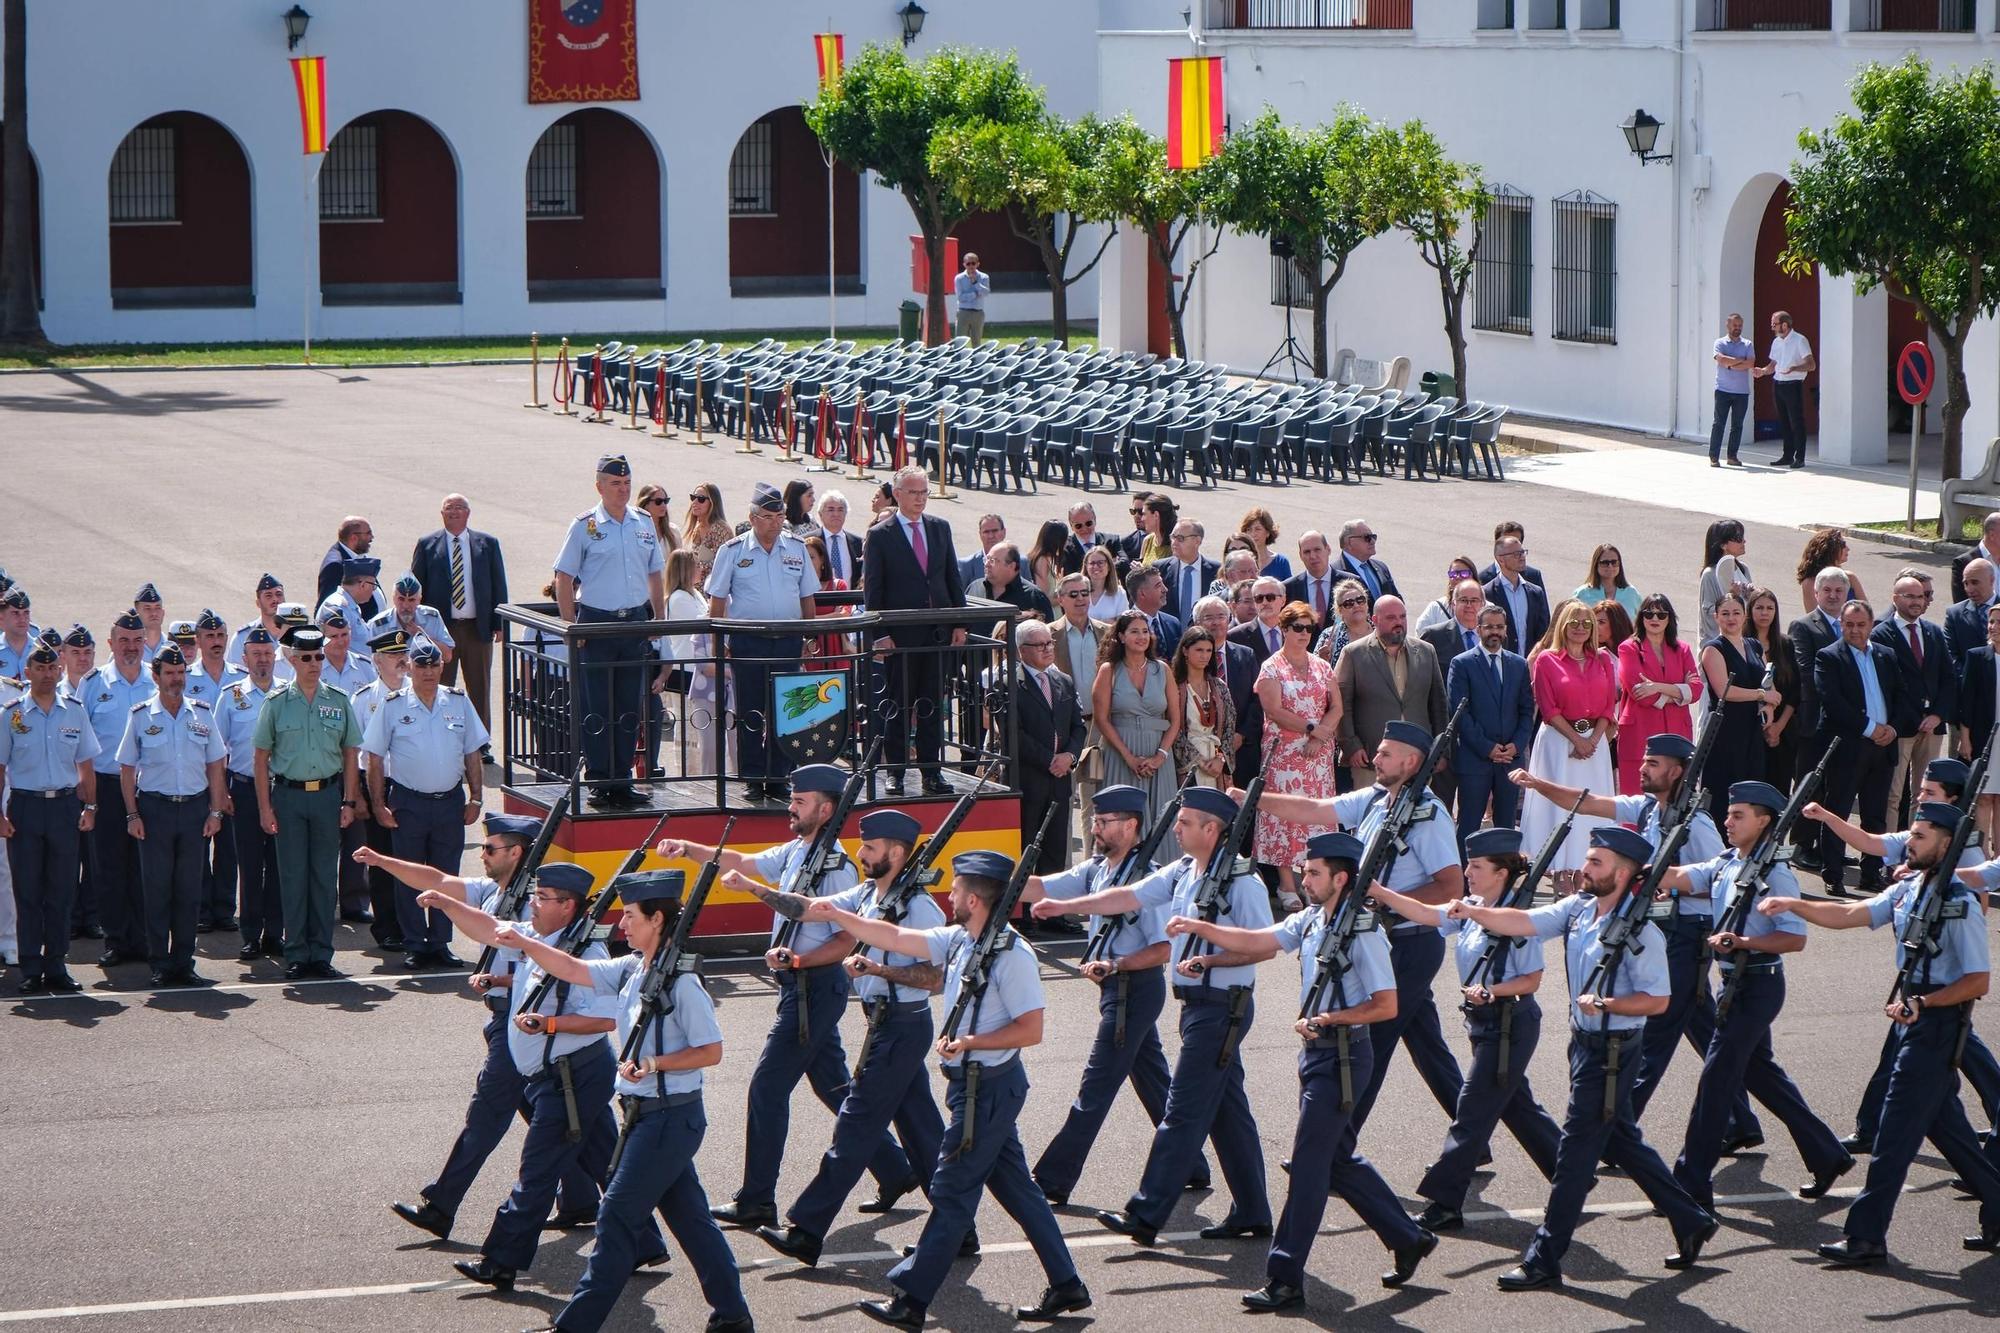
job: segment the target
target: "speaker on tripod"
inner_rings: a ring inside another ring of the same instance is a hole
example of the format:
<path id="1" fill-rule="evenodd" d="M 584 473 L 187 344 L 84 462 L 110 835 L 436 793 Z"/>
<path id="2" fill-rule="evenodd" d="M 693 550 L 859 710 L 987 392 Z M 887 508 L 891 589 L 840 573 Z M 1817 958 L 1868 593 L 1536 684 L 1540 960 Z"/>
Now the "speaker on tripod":
<path id="1" fill-rule="evenodd" d="M 1313 375 L 1312 363 L 1295 336 L 1295 288 L 1303 280 L 1317 281 L 1317 274 L 1303 275 L 1296 264 L 1296 246 L 1290 235 L 1276 234 L 1269 238 L 1269 252 L 1273 259 L 1281 259 L 1284 263 L 1283 301 L 1285 324 L 1285 339 L 1260 371 L 1260 376 L 1269 376 L 1273 368 L 1284 365 L 1296 383 Z"/>

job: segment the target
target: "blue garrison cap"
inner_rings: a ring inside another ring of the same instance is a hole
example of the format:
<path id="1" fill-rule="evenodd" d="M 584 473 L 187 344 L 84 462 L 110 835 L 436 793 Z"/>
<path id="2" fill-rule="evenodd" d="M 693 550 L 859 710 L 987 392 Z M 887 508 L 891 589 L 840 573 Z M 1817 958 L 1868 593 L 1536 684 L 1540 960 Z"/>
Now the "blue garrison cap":
<path id="1" fill-rule="evenodd" d="M 594 879 L 587 869 L 575 863 L 557 862 L 541 865 L 536 872 L 537 882 L 541 885 L 557 891 L 570 893 L 579 897 L 588 895 Z"/>
<path id="2" fill-rule="evenodd" d="M 53 625 L 42 629 L 36 637 L 35 642 L 53 647 L 61 647 L 63 639 L 63 631 Z"/>
<path id="3" fill-rule="evenodd" d="M 1637 832 L 1620 826 L 1605 826 L 1593 830 L 1590 837 L 1590 846 L 1610 851 L 1643 866 L 1653 857 L 1653 846 Z"/>
<path id="4" fill-rule="evenodd" d="M 751 508 L 772 512 L 782 512 L 784 508 L 783 495 L 778 489 L 767 482 L 757 482 L 753 488 L 750 503 Z"/>
<path id="5" fill-rule="evenodd" d="M 151 603 L 156 604 L 163 602 L 161 595 L 153 583 L 147 582 L 141 586 L 134 598 L 134 605 Z"/>
<path id="6" fill-rule="evenodd" d="M 64 639 L 65 646 L 82 648 L 95 646 L 94 638 L 86 626 L 79 623 L 73 625 Z"/>
<path id="7" fill-rule="evenodd" d="M 1467 857 L 1497 857 L 1519 853 L 1522 843 L 1522 836 L 1518 829 L 1496 827 L 1479 830 L 1467 836 L 1465 842 L 1465 853 Z"/>
<path id="8" fill-rule="evenodd" d="M 322 626 L 347 629 L 351 627 L 343 610 L 331 603 L 321 607 L 316 617 L 317 622 Z"/>
<path id="9" fill-rule="evenodd" d="M 1127 784 L 1117 784 L 1099 788 L 1093 799 L 1093 806 L 1098 814 L 1143 814 L 1147 807 L 1147 794 L 1137 787 Z"/>
<path id="10" fill-rule="evenodd" d="M 0 596 L 0 607 L 5 607 L 13 609 L 31 609 L 31 600 L 26 590 L 17 585 L 10 585 Z"/>
<path id="11" fill-rule="evenodd" d="M 542 821 L 535 817 L 497 813 L 485 815 L 483 823 L 488 836 L 511 836 L 533 841 L 541 831 Z"/>
<path id="12" fill-rule="evenodd" d="M 420 594 L 423 586 L 414 574 L 406 572 L 398 577 L 394 585 L 395 592 L 407 596 L 415 596 Z"/>
<path id="13" fill-rule="evenodd" d="M 685 888 L 685 873 L 678 869 L 659 869 L 622 876 L 615 882 L 619 898 L 626 906 L 664 901 L 678 902 Z"/>
<path id="14" fill-rule="evenodd" d="M 408 653 L 411 645 L 408 635 L 402 630 L 393 628 L 371 638 L 368 642 L 369 651 L 374 654 Z"/>
<path id="15" fill-rule="evenodd" d="M 1412 747 L 1422 753 L 1428 753 L 1433 741 L 1431 733 L 1418 724 L 1402 720 L 1392 720 L 1384 725 L 1383 739 L 1398 742 Z"/>
<path id="16" fill-rule="evenodd" d="M 170 666 L 187 667 L 188 660 L 177 645 L 170 643 L 157 650 L 152 662 L 153 669 L 156 675 L 161 667 Z"/>
<path id="17" fill-rule="evenodd" d="M 632 473 L 627 459 L 622 455 L 613 455 L 607 454 L 598 458 L 595 471 L 597 475 L 604 475 L 629 477 Z"/>
<path id="18" fill-rule="evenodd" d="M 1743 803 L 1760 805 L 1774 812 L 1782 810 L 1786 803 L 1785 797 L 1772 785 L 1766 782 L 1753 780 L 1733 783 L 1729 789 L 1728 797 L 1729 803 Z"/>
<path id="19" fill-rule="evenodd" d="M 276 643 L 268 630 L 259 625 L 253 627 L 247 631 L 244 640 L 245 646 L 254 645 L 270 645 Z"/>
<path id="20" fill-rule="evenodd" d="M 880 838 L 914 844 L 923 830 L 918 820 L 900 810 L 882 809 L 868 812 L 859 821 L 861 836 L 865 839 Z"/>
<path id="21" fill-rule="evenodd" d="M 1947 757 L 1931 759 L 1924 770 L 1924 778 L 1944 786 L 1963 790 L 1970 777 L 1969 767 L 1963 761 Z"/>
<path id="22" fill-rule="evenodd" d="M 831 764 L 809 764 L 794 770 L 791 776 L 791 784 L 794 791 L 814 792 L 837 796 L 843 789 L 850 775 L 848 771 Z"/>
<path id="23" fill-rule="evenodd" d="M 347 558 L 342 563 L 342 578 L 344 582 L 366 577 L 375 577 L 379 575 L 382 562 L 377 558 L 364 556 Z"/>
<path id="24" fill-rule="evenodd" d="M 1183 807 L 1219 819 L 1226 824 L 1234 822 L 1239 810 L 1238 803 L 1225 792 L 1214 788 L 1195 786 L 1187 789 L 1183 796 Z"/>
<path id="25" fill-rule="evenodd" d="M 137 614 L 136 609 L 128 609 L 117 616 L 112 623 L 114 629 L 127 630 L 144 630 L 144 624 Z"/>
<path id="26" fill-rule="evenodd" d="M 282 590 L 283 586 L 282 582 L 273 574 L 267 572 L 262 574 L 257 583 L 255 591 L 259 593 L 274 589 Z"/>
<path id="27" fill-rule="evenodd" d="M 419 637 L 411 644 L 408 654 L 410 663 L 414 666 L 426 666 L 439 665 L 443 662 L 442 654 L 438 646 L 426 638 Z"/>
<path id="28" fill-rule="evenodd" d="M 227 623 L 216 613 L 212 609 L 204 608 L 194 621 L 196 630 L 205 632 L 228 629 Z"/>
<path id="29" fill-rule="evenodd" d="M 38 640 L 26 654 L 25 660 L 30 663 L 54 665 L 60 662 L 60 656 L 55 646 Z"/>
<path id="30" fill-rule="evenodd" d="M 1644 754 L 1663 757 L 1685 765 L 1692 759 L 1695 747 L 1690 739 L 1671 733 L 1661 733 L 1649 737 L 1645 744 Z"/>
<path id="31" fill-rule="evenodd" d="M 1944 802 L 1924 802 L 1919 804 L 1914 819 L 1932 824 L 1949 833 L 1955 831 L 1962 819 L 1962 813 L 1957 806 Z"/>
<path id="32" fill-rule="evenodd" d="M 988 878 L 1004 883 L 1012 877 L 1015 869 L 1015 861 L 1001 853 L 985 850 L 957 854 L 953 857 L 952 867 L 955 874 Z"/>
<path id="33" fill-rule="evenodd" d="M 1360 839 L 1349 833 L 1332 831 L 1314 835 L 1307 840 L 1306 852 L 1307 858 L 1359 862 L 1364 854 L 1364 846 Z"/>

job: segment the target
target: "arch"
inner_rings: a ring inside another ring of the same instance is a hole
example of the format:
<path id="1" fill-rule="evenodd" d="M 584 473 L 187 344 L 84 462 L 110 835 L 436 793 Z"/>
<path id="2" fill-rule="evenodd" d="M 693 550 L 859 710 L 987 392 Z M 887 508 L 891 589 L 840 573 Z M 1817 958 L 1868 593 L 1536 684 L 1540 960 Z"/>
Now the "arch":
<path id="1" fill-rule="evenodd" d="M 530 151 L 525 173 L 527 284 L 530 301 L 661 299 L 664 295 L 662 230 L 664 173 L 657 147 L 641 125 L 617 111 L 592 107 L 570 113 L 550 124 Z"/>
<path id="2" fill-rule="evenodd" d="M 253 277 L 252 182 L 248 157 L 234 133 L 211 117 L 187 110 L 156 115 L 127 132 L 107 168 L 111 292 L 114 308 L 247 307 L 255 304 Z"/>
<path id="3" fill-rule="evenodd" d="M 39 164 L 31 150 L 28 155 L 30 235 L 32 278 L 39 308 L 46 309 L 46 292 L 43 263 L 42 232 L 42 200 Z M 0 247 L 4 247 L 5 227 L 5 162 L 4 143 L 0 141 Z M 0 285 L 0 302 L 5 300 L 5 286 Z M 5 274 L 0 274 L 0 284 L 4 284 Z"/>
<path id="4" fill-rule="evenodd" d="M 723 200 L 729 219 L 729 277 L 732 296 L 825 294 L 828 282 L 828 174 L 818 141 L 796 103 L 774 110 L 746 127 L 731 155 Z M 840 293 L 864 292 L 860 251 L 860 175 L 838 163 L 834 169 L 835 288 Z"/>
<path id="5" fill-rule="evenodd" d="M 1817 350 L 1821 348 L 1819 267 L 1803 275 L 1788 274 L 1778 263 L 1786 242 L 1784 216 L 1789 200 L 1789 183 L 1781 181 L 1772 191 L 1760 217 L 1755 242 L 1753 300 L 1757 313 L 1748 323 L 1752 340 L 1763 346 L 1770 338 L 1768 320 L 1774 310 L 1785 310 L 1791 315 L 1794 328 Z M 1756 422 L 1778 422 L 1771 379 L 1756 380 L 1752 411 Z M 1818 434 L 1819 405 L 1816 380 L 1803 397 L 1807 435 Z"/>
<path id="6" fill-rule="evenodd" d="M 459 174 L 456 153 L 441 131 L 427 119 L 399 109 L 380 109 L 352 119 L 333 136 L 318 175 L 320 294 L 327 305 L 455 304 L 460 302 Z"/>

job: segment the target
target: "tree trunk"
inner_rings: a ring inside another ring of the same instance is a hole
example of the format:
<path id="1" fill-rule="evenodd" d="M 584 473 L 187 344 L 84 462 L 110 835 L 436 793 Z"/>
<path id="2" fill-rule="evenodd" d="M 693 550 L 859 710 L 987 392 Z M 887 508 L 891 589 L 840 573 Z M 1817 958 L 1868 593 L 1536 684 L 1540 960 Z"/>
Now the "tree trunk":
<path id="1" fill-rule="evenodd" d="M 1329 355 L 1328 342 L 1328 312 L 1332 284 L 1321 285 L 1315 281 L 1312 314 L 1312 373 L 1316 378 L 1326 379 Z"/>
<path id="2" fill-rule="evenodd" d="M 1147 228 L 1149 241 L 1164 274 L 1162 298 L 1169 324 L 1175 354 L 1183 360 L 1190 359 L 1182 319 L 1183 302 L 1177 301 L 1172 280 L 1172 258 L 1174 250 L 1178 248 L 1178 240 L 1172 248 L 1167 245 L 1163 227 Z M 1189 283 L 1183 283 L 1183 295 Z"/>
<path id="3" fill-rule="evenodd" d="M 946 340 L 945 299 L 945 245 L 948 229 L 944 224 L 934 189 L 921 195 L 905 189 L 905 197 L 919 226 L 928 258 L 929 276 L 926 292 L 925 344 L 934 346 Z"/>
<path id="4" fill-rule="evenodd" d="M 1067 281 L 1065 274 L 1066 255 L 1058 250 L 1053 241 L 1053 219 L 1035 231 L 1034 239 L 1043 264 L 1051 295 L 1051 320 L 1053 338 L 1064 347 L 1068 346 Z"/>
<path id="5" fill-rule="evenodd" d="M 1471 401 L 1467 384 L 1467 345 L 1463 327 L 1464 294 L 1462 289 L 1455 294 L 1448 292 L 1445 298 L 1445 329 L 1452 352 L 1453 372 L 1458 398 L 1463 402 Z"/>
<path id="6" fill-rule="evenodd" d="M 1946 480 L 1955 479 L 1961 475 L 1963 448 L 1963 421 L 1969 406 L 1969 390 L 1963 368 L 1963 344 L 1969 321 L 1962 321 L 1959 334 L 1955 338 L 1941 330 L 1933 329 L 1943 347 L 1947 394 L 1942 416 L 1943 437 L 1942 444 L 1941 477 Z M 1956 534 L 1940 533 L 1947 540 L 1955 539 Z"/>
<path id="7" fill-rule="evenodd" d="M 0 308 L 0 336 L 12 341 L 38 343 L 46 340 L 40 319 L 35 266 L 35 212 L 31 195 L 32 170 L 27 131 L 27 27 L 26 0 L 4 0 L 4 98 L 0 100 L 0 156 L 5 156 L 4 180 L 0 180 L 0 197 L 4 197 L 4 217 L 0 217 L 0 232 L 4 232 L 4 246 L 0 246 L 0 287 L 5 293 L 4 308 Z"/>

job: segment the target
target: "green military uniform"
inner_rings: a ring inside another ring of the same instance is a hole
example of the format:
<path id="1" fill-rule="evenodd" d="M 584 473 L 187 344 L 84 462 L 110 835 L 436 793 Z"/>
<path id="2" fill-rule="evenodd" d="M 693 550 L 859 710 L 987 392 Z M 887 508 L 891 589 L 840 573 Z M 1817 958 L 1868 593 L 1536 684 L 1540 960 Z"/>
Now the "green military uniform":
<path id="1" fill-rule="evenodd" d="M 362 735 L 348 694 L 322 681 L 309 700 L 295 682 L 281 683 L 265 702 L 252 737 L 255 749 L 268 752 L 272 778 L 271 805 L 277 821 L 276 846 L 285 934 L 284 949 L 288 965 L 328 965 L 333 957 L 332 936 L 338 877 L 345 754 L 358 749 Z"/>

